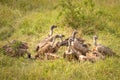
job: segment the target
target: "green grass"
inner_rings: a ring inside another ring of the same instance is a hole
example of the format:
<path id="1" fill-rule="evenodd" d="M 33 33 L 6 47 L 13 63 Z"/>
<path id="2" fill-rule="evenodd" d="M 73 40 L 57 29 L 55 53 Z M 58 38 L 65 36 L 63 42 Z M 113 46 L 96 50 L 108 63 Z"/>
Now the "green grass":
<path id="1" fill-rule="evenodd" d="M 31 1 L 25 0 L 0 0 L 0 47 L 1 47 L 9 41 L 16 39 L 16 40 L 28 42 L 29 50 L 33 57 L 36 53 L 34 51 L 37 44 L 37 43 L 48 35 L 49 27 L 54 24 L 58 26 L 58 28 L 56 29 L 54 34 L 64 34 L 66 38 L 71 35 L 71 34 L 74 29 L 72 28 L 68 25 L 64 25 L 64 23 L 63 23 L 65 15 L 59 16 L 61 15 L 60 13 L 62 9 L 60 6 L 61 6 L 61 2 L 58 0 L 29 0 Z M 120 75 L 119 77 L 120 71 L 120 59 L 115 57 L 111 57 L 104 60 L 101 60 L 95 63 L 86 62 L 84 63 L 74 62 L 70 62 L 63 59 L 59 59 L 54 61 L 49 61 L 31 60 L 24 58 L 14 58 L 4 55 L 0 51 L 0 80 L 120 80 Z M 104 30 L 100 30 L 96 31 L 96 33 L 99 37 L 99 41 L 98 42 L 106 46 L 108 46 L 118 55 L 120 55 L 120 24 L 120 9 L 119 11 L 120 4 L 120 0 L 102 0 L 104 1 L 98 0 L 94 0 L 96 5 L 97 5 L 96 8 L 98 8 L 106 13 L 107 13 L 103 19 L 101 16 L 100 20 L 103 21 L 105 20 L 106 26 L 103 26 L 95 17 L 96 23 L 92 25 L 88 23 L 84 25 L 91 25 L 90 28 L 86 28 L 88 32 L 95 29 L 91 26 L 95 26 L 98 24 L 104 27 Z M 76 28 L 79 33 L 77 36 L 84 38 L 86 41 L 92 43 L 92 39 L 93 33 L 88 35 L 83 33 L 80 26 L 80 28 Z M 57 54 L 62 55 L 67 47 L 61 47 Z M 84 29 L 83 26 L 82 29 Z"/>

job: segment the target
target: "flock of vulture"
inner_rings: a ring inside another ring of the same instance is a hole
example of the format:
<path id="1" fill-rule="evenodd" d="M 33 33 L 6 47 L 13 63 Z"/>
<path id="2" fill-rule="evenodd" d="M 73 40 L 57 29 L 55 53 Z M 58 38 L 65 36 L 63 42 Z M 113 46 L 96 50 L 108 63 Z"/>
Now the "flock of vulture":
<path id="1" fill-rule="evenodd" d="M 60 58 L 64 58 L 70 61 L 71 61 L 75 60 L 84 62 L 85 61 L 95 62 L 101 59 L 105 59 L 106 56 L 112 56 L 116 54 L 109 48 L 100 44 L 97 44 L 97 40 L 98 38 L 97 36 L 93 36 L 93 44 L 94 42 L 93 46 L 94 46 L 92 49 L 90 48 L 91 44 L 87 43 L 84 42 L 86 41 L 81 38 L 77 38 L 76 35 L 78 33 L 75 29 L 73 32 L 71 36 L 66 39 L 63 40 L 64 35 L 60 34 L 53 35 L 53 30 L 58 27 L 54 25 L 50 27 L 50 31 L 49 35 L 38 44 L 35 51 L 36 53 L 35 57 L 34 58 L 34 59 L 47 60 L 52 60 Z M 5 54 L 9 55 L 10 56 L 24 56 L 22 55 L 27 54 L 29 58 L 31 58 L 31 54 L 29 53 L 27 49 L 28 49 L 28 48 L 27 44 L 19 41 L 19 42 L 16 40 L 11 41 L 13 42 L 9 42 L 9 44 L 3 46 L 2 49 L 4 50 Z M 60 57 L 57 53 L 60 48 L 61 47 L 63 46 L 66 46 L 66 49 L 64 53 L 63 52 L 63 57 Z M 59 38 L 60 41 L 59 42 L 57 38 Z"/>

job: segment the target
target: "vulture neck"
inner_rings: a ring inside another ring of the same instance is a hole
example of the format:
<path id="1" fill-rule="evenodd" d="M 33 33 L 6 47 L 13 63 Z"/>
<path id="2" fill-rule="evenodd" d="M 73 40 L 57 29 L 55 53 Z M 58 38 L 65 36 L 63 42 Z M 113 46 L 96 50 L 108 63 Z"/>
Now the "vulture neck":
<path id="1" fill-rule="evenodd" d="M 97 39 L 93 38 L 93 42 L 94 46 L 97 46 Z"/>
<path id="2" fill-rule="evenodd" d="M 57 37 L 53 37 L 52 46 L 54 45 L 56 38 Z"/>
<path id="3" fill-rule="evenodd" d="M 75 38 L 76 33 L 73 33 L 72 36 L 73 41 Z"/>
<path id="4" fill-rule="evenodd" d="M 51 37 L 53 33 L 53 29 L 50 29 L 49 37 L 50 35 Z"/>
<path id="5" fill-rule="evenodd" d="M 62 37 L 60 38 L 61 42 L 63 42 L 63 38 Z"/>
<path id="6" fill-rule="evenodd" d="M 68 52 L 70 52 L 71 48 L 71 39 L 69 39 L 68 42 Z"/>

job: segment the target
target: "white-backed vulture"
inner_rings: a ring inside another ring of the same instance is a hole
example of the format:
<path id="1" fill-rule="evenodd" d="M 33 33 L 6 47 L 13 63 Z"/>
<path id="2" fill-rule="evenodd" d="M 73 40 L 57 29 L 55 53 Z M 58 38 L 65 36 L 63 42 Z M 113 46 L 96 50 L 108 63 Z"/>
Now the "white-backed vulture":
<path id="1" fill-rule="evenodd" d="M 89 50 L 89 45 L 91 45 L 86 43 L 86 45 L 82 39 L 79 39 L 74 36 L 77 34 L 77 31 L 75 31 L 71 34 L 73 35 L 68 39 L 68 43 L 66 44 L 68 44 L 68 48 L 64 54 L 64 57 L 71 56 L 77 60 L 81 59 L 79 60 L 84 59 L 80 56 L 83 55 L 84 57 Z"/>
<path id="2" fill-rule="evenodd" d="M 62 35 L 63 36 L 59 35 L 55 35 L 53 41 L 51 42 L 52 41 L 47 42 L 46 46 L 45 44 L 42 48 L 40 48 L 35 56 L 35 58 L 40 57 L 44 58 L 47 52 L 48 53 L 56 53 L 60 47 L 60 45 L 61 47 L 60 42 L 55 43 L 56 38 L 60 38 L 64 36 Z"/>
<path id="3" fill-rule="evenodd" d="M 73 37 L 71 41 L 71 45 L 73 49 L 74 49 L 83 55 L 87 55 L 86 54 L 89 50 L 90 43 L 89 45 L 89 43 L 85 43 L 80 41 L 76 38 L 75 39 L 75 35 L 73 35 Z M 73 33 L 74 33 L 74 32 L 73 31 Z"/>
<path id="4" fill-rule="evenodd" d="M 52 43 L 53 39 L 53 35 L 52 37 L 53 33 L 53 30 L 58 27 L 54 25 L 52 26 L 51 26 L 49 35 L 47 36 L 49 37 L 47 37 L 40 42 L 37 46 L 35 51 L 37 51 L 42 47 L 47 44 L 47 42 L 51 41 Z"/>
<path id="5" fill-rule="evenodd" d="M 106 59 L 104 58 L 106 57 L 97 51 L 91 51 L 87 53 L 86 54 L 87 60 L 91 62 L 95 62 L 101 59 L 102 60 Z"/>
<path id="6" fill-rule="evenodd" d="M 98 37 L 97 36 L 93 36 L 93 38 L 94 46 L 95 46 L 93 50 L 97 51 L 103 55 L 105 55 L 112 56 L 116 54 L 108 47 L 104 46 L 100 44 L 97 44 L 97 41 Z"/>
<path id="7" fill-rule="evenodd" d="M 76 60 L 78 60 L 78 56 L 76 51 L 71 47 L 71 40 L 73 39 L 69 39 L 68 42 L 68 46 L 66 51 L 64 52 L 63 57 L 69 61 Z"/>
<path id="8" fill-rule="evenodd" d="M 61 45 L 64 46 L 68 46 L 69 43 L 68 42 L 69 39 L 73 40 L 73 39 L 78 42 L 80 43 L 84 43 L 84 41 L 86 41 L 81 38 L 77 38 L 75 37 L 78 32 L 75 30 L 74 30 L 71 36 L 62 41 Z"/>
<path id="9" fill-rule="evenodd" d="M 29 53 L 27 49 L 28 49 L 27 43 L 15 40 L 11 41 L 13 42 L 10 42 L 4 46 L 3 45 L 2 49 L 6 55 L 13 57 L 23 57 L 26 53 L 28 56 L 28 58 L 31 58 L 31 54 Z"/>

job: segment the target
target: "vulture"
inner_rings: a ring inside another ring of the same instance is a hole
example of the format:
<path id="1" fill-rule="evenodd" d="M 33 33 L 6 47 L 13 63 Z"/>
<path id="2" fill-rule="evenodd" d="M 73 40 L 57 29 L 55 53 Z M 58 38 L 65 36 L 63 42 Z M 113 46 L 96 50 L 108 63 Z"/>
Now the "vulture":
<path id="1" fill-rule="evenodd" d="M 5 54 L 12 57 L 24 57 L 25 54 L 27 54 L 28 58 L 31 58 L 31 54 L 29 53 L 27 49 L 29 48 L 27 45 L 27 43 L 15 40 L 11 41 L 13 42 L 9 42 L 9 44 L 4 45 L 2 48 L 3 52 L 4 50 L 4 54 Z"/>
<path id="2" fill-rule="evenodd" d="M 63 35 L 56 35 L 53 37 L 53 41 L 52 42 L 50 41 L 45 44 L 47 45 L 45 45 L 39 49 L 36 55 L 35 54 L 35 58 L 40 57 L 44 58 L 46 54 L 51 53 L 56 53 L 60 47 L 62 45 L 60 43 L 62 42 L 57 42 L 55 43 L 56 38 L 61 38 L 65 36 Z"/>
<path id="3" fill-rule="evenodd" d="M 105 58 L 106 57 L 97 51 L 91 51 L 87 53 L 86 54 L 87 60 L 91 62 L 95 62 L 101 59 L 104 60 Z"/>
<path id="4" fill-rule="evenodd" d="M 37 52 L 40 48 L 47 44 L 47 42 L 51 41 L 52 43 L 53 39 L 53 35 L 52 37 L 53 33 L 53 30 L 58 27 L 54 25 L 52 26 L 51 26 L 49 35 L 47 36 L 49 37 L 47 37 L 40 42 L 37 46 L 35 51 Z"/>
<path id="5" fill-rule="evenodd" d="M 58 38 L 60 38 L 61 41 L 58 41 L 53 44 L 51 50 L 48 52 L 52 53 L 56 53 L 58 50 L 62 45 L 61 43 L 62 43 L 64 35 L 59 35 Z"/>
<path id="6" fill-rule="evenodd" d="M 86 43 L 85 45 L 84 41 L 80 38 L 80 39 L 75 37 L 75 36 L 78 32 L 76 31 L 77 30 L 73 31 L 71 38 L 70 36 L 67 42 L 68 46 L 68 48 L 64 54 L 64 57 L 68 57 L 66 55 L 70 56 L 69 55 L 71 56 L 72 54 L 72 58 L 73 57 L 77 60 L 86 60 L 86 56 L 85 58 L 87 51 L 88 53 L 90 44 Z M 83 56 L 84 56 L 84 57 L 83 58 Z"/>
<path id="7" fill-rule="evenodd" d="M 74 34 L 73 37 L 71 41 L 71 44 L 72 48 L 79 52 L 80 54 L 85 55 L 86 55 L 86 54 L 89 50 L 89 48 L 91 44 L 82 42 L 78 39 L 74 37 L 76 36 Z M 73 33 L 74 33 L 74 32 L 73 31 Z"/>
<path id="8" fill-rule="evenodd" d="M 84 43 L 84 41 L 86 41 L 81 38 L 77 38 L 75 37 L 78 32 L 75 30 L 74 30 L 71 36 L 62 41 L 61 45 L 64 46 L 68 46 L 68 41 L 69 39 L 73 40 L 73 39 L 78 42 L 80 43 Z"/>
<path id="9" fill-rule="evenodd" d="M 93 40 L 94 46 L 95 46 L 93 50 L 96 51 L 97 51 L 103 55 L 105 55 L 112 56 L 116 54 L 108 47 L 104 46 L 100 44 L 97 44 L 97 41 L 98 37 L 97 36 L 93 36 Z"/>
<path id="10" fill-rule="evenodd" d="M 71 45 L 71 39 L 69 39 L 68 42 L 68 46 L 66 51 L 64 52 L 63 57 L 68 60 L 70 61 L 73 60 L 78 60 L 78 57 L 76 53 L 78 53 L 71 47 L 70 43 Z"/>

